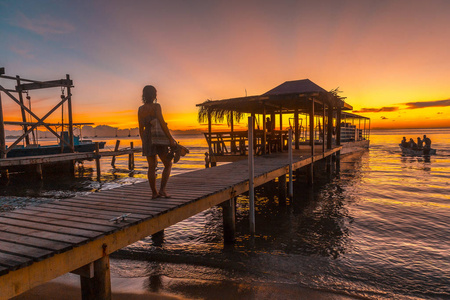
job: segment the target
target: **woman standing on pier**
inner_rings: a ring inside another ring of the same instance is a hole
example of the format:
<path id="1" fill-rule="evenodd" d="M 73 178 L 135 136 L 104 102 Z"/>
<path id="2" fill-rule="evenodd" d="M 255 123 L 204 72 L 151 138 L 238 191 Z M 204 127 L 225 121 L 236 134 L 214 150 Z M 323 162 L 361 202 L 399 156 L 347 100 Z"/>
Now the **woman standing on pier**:
<path id="1" fill-rule="evenodd" d="M 169 156 L 169 147 L 176 147 L 177 143 L 171 135 L 162 114 L 161 107 L 157 102 L 156 104 L 157 92 L 154 86 L 148 85 L 144 87 L 142 99 L 144 104 L 138 109 L 139 131 L 142 142 L 143 156 L 147 156 L 148 166 L 148 178 L 151 190 L 152 190 L 152 199 L 159 197 L 169 198 L 170 196 L 166 192 L 166 186 L 170 175 L 172 164 L 172 157 Z M 156 175 L 157 159 L 156 155 L 158 155 L 164 165 L 164 170 L 162 174 L 161 184 L 159 192 L 157 191 L 156 184 Z"/>

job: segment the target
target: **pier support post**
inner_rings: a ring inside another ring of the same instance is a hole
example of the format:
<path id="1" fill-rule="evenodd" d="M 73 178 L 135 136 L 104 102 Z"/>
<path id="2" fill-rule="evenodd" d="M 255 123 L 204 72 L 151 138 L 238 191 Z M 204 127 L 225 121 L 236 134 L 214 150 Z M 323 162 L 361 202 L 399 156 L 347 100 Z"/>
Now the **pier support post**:
<path id="1" fill-rule="evenodd" d="M 340 155 L 340 151 L 337 151 L 336 154 L 336 174 L 339 174 L 340 172 L 340 160 L 341 162 Z"/>
<path id="2" fill-rule="evenodd" d="M 250 229 L 250 233 L 253 234 L 255 233 L 255 205 L 254 184 L 254 145 L 254 139 L 253 141 L 254 136 L 253 132 L 254 128 L 253 123 L 254 125 L 254 116 L 249 116 L 248 119 L 248 159 L 249 181 L 249 209 Z"/>
<path id="3" fill-rule="evenodd" d="M 36 167 L 36 179 L 39 180 L 43 180 L 43 175 L 42 164 L 37 164 Z"/>
<path id="4" fill-rule="evenodd" d="M 154 245 L 157 246 L 162 246 L 162 245 L 164 242 L 164 229 L 160 231 L 153 234 L 152 234 L 151 238 Z"/>
<path id="5" fill-rule="evenodd" d="M 313 185 L 314 183 L 314 163 L 312 162 L 311 164 L 307 165 L 307 177 L 308 185 Z"/>
<path id="6" fill-rule="evenodd" d="M 100 160 L 99 147 L 99 143 L 97 142 L 95 142 L 95 152 L 96 156 L 95 157 L 96 165 L 97 177 L 97 181 L 100 181 L 101 179 L 101 175 Z"/>
<path id="7" fill-rule="evenodd" d="M 226 244 L 233 243 L 235 240 L 236 225 L 235 221 L 236 209 L 236 197 L 234 197 L 222 203 L 223 219 L 223 227 L 224 233 L 223 231 L 224 243 Z"/>
<path id="8" fill-rule="evenodd" d="M 294 199 L 293 198 L 293 162 L 292 143 L 292 136 L 293 134 L 292 129 L 289 129 L 288 134 L 289 138 L 288 139 L 288 144 L 289 164 L 289 191 L 288 195 L 290 200 Z"/>
<path id="9" fill-rule="evenodd" d="M 111 284 L 110 271 L 109 256 L 107 255 L 98 260 L 94 261 L 94 276 L 91 278 L 80 276 L 81 285 L 82 299 L 85 300 L 99 300 L 97 299 L 110 300 L 111 298 Z"/>
<path id="10" fill-rule="evenodd" d="M 134 170 L 134 153 L 130 153 L 129 156 L 128 165 L 128 169 L 130 170 Z M 130 149 L 133 150 L 134 148 L 134 143 L 132 142 L 130 142 Z"/>
<path id="11" fill-rule="evenodd" d="M 286 203 L 287 188 L 286 187 L 286 174 L 279 177 L 278 178 L 278 193 L 279 205 L 285 205 Z"/>
<path id="12" fill-rule="evenodd" d="M 326 157 L 326 171 L 328 179 L 331 179 L 332 170 L 331 166 L 332 162 L 331 156 L 327 156 L 329 157 Z"/>

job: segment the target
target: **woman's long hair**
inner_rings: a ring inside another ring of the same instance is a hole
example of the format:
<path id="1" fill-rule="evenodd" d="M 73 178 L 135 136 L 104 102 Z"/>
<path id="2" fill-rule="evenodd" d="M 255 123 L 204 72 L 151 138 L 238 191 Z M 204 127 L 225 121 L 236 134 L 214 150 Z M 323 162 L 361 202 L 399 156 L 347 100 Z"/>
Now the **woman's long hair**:
<path id="1" fill-rule="evenodd" d="M 144 87 L 143 92 L 142 99 L 143 103 L 153 103 L 156 99 L 156 89 L 154 86 L 148 85 Z"/>

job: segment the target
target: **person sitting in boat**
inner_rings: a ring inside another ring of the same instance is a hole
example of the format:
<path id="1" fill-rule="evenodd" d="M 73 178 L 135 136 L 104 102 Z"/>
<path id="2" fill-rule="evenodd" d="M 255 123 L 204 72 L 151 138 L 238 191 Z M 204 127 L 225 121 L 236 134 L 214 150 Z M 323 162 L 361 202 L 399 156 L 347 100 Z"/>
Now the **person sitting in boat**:
<path id="1" fill-rule="evenodd" d="M 408 142 L 406 141 L 406 137 L 403 137 L 402 141 L 401 142 L 401 146 L 405 148 L 408 148 L 409 146 Z"/>
<path id="2" fill-rule="evenodd" d="M 423 141 L 419 136 L 417 139 L 417 148 L 418 150 L 422 150 L 423 148 Z"/>
<path id="3" fill-rule="evenodd" d="M 411 138 L 410 139 L 409 144 L 409 148 L 412 149 L 417 149 L 417 145 L 415 141 Z"/>
<path id="4" fill-rule="evenodd" d="M 430 153 L 431 145 L 431 140 L 425 135 L 423 135 L 423 143 L 425 144 L 423 150 L 424 148 L 424 154 L 427 155 Z"/>
<path id="5" fill-rule="evenodd" d="M 425 134 L 423 137 L 423 143 L 424 143 L 426 148 L 431 148 L 431 141 Z"/>

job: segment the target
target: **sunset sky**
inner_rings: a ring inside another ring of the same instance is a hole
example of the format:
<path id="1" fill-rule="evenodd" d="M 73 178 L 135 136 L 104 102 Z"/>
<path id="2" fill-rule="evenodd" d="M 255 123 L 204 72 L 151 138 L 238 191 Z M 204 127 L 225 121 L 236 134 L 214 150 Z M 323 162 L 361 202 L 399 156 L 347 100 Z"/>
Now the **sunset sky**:
<path id="1" fill-rule="evenodd" d="M 387 1 L 381 0 L 323 1 L 123 1 L 0 0 L 0 67 L 5 67 L 7 75 L 43 80 L 62 79 L 69 73 L 74 81 L 73 97 L 75 122 L 93 122 L 121 128 L 137 127 L 137 109 L 141 104 L 141 90 L 148 83 L 158 88 L 158 99 L 170 128 L 186 130 L 198 128 L 196 104 L 209 99 L 218 99 L 261 94 L 286 81 L 308 78 L 327 90 L 339 87 L 355 111 L 372 118 L 372 128 L 435 127 L 450 127 L 450 1 Z M 41 115 L 59 100 L 60 89 L 31 92 L 32 105 Z M 18 120 L 17 105 L 2 95 L 5 120 Z M 7 86 L 8 81 L 0 80 L 0 84 Z"/>

